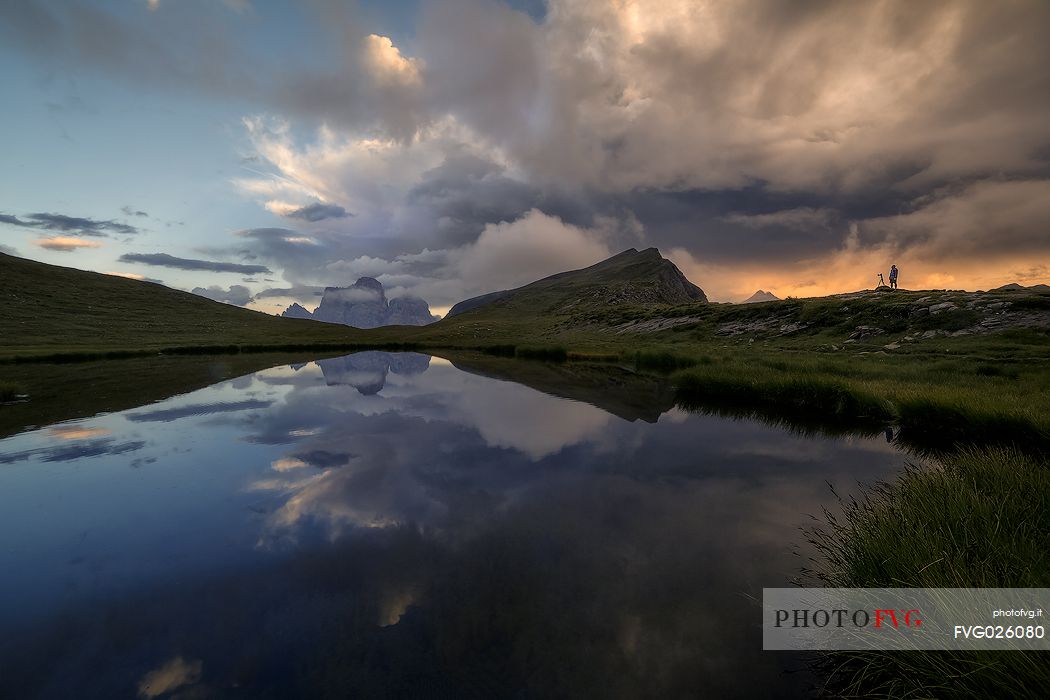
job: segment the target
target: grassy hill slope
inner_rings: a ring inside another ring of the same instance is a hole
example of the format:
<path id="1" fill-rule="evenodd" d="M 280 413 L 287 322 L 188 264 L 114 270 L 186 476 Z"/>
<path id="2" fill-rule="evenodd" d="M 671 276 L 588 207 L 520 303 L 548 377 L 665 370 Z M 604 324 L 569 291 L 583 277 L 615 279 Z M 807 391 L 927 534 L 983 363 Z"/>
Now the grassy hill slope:
<path id="1" fill-rule="evenodd" d="M 156 284 L 57 266 L 0 254 L 0 356 L 28 356 L 61 353 L 129 351 L 185 347 L 241 345 L 350 344 L 361 339 L 360 330 L 305 320 L 281 318 L 225 304 Z"/>

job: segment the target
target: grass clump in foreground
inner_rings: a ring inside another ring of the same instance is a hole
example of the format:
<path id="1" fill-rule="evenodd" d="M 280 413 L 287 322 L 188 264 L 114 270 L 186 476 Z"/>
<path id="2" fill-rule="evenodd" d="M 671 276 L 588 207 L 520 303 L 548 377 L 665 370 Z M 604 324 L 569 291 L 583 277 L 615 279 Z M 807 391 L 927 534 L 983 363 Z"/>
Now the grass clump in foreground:
<path id="1" fill-rule="evenodd" d="M 678 354 L 668 351 L 640 350 L 635 352 L 633 360 L 636 368 L 640 370 L 648 370 L 668 373 L 698 365 L 712 364 L 712 359 L 707 356 L 696 357 Z"/>
<path id="2" fill-rule="evenodd" d="M 807 533 L 823 559 L 819 569 L 807 572 L 830 587 L 1050 587 L 1050 466 L 1045 458 L 1033 457 L 1011 449 L 962 450 L 929 469 L 911 466 L 894 482 L 877 486 L 862 500 L 845 502 L 842 516 L 826 512 L 828 526 Z M 955 697 L 960 698 L 1041 697 L 1050 684 L 1050 658 L 1039 652 L 973 652 L 919 651 L 911 652 L 837 652 L 827 658 L 834 693 L 847 697 Z"/>
<path id="3" fill-rule="evenodd" d="M 720 355 L 709 362 L 678 371 L 672 376 L 682 407 L 714 413 L 822 425 L 829 427 L 854 427 L 868 432 L 892 427 L 899 429 L 897 439 L 903 445 L 922 453 L 948 453 L 963 445 L 1016 445 L 1031 453 L 1050 454 L 1050 405 L 1045 400 L 1045 392 L 1050 389 L 1050 374 L 1041 360 L 1031 359 L 1008 366 L 1009 372 L 993 375 L 975 371 L 988 362 L 972 356 L 931 357 L 889 356 L 847 357 L 755 350 Z"/>
<path id="4" fill-rule="evenodd" d="M 557 346 L 551 347 L 517 347 L 515 354 L 516 358 L 539 360 L 557 362 L 565 362 L 568 358 L 568 351 L 565 347 Z"/>
<path id="5" fill-rule="evenodd" d="M 25 393 L 20 386 L 11 382 L 0 381 L 0 402 L 13 401 Z"/>

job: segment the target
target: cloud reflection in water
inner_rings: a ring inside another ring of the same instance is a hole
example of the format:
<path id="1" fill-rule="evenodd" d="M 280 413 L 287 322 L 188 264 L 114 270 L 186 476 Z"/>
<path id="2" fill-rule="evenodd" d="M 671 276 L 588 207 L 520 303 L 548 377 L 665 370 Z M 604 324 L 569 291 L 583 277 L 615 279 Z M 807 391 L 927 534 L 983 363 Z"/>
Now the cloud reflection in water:
<path id="1" fill-rule="evenodd" d="M 47 497 L 61 501 L 75 490 L 78 507 L 51 521 L 17 504 L 34 494 L 34 479 L 60 438 L 41 430 L 0 442 L 0 459 L 25 454 L 0 474 L 0 495 L 13 528 L 29 534 L 32 545 L 0 535 L 0 559 L 6 570 L 31 573 L 4 581 L 3 600 L 22 600 L 25 631 L 16 645 L 0 642 L 0 676 L 19 690 L 69 690 L 63 683 L 84 682 L 111 696 L 134 694 L 142 680 L 173 659 L 192 665 L 195 691 L 304 696 L 328 694 L 376 697 L 417 694 L 636 697 L 693 695 L 701 688 L 719 697 L 793 696 L 806 676 L 782 676 L 797 658 L 762 654 L 751 609 L 763 586 L 783 585 L 798 571 L 796 528 L 831 500 L 826 480 L 842 490 L 890 475 L 904 459 L 879 440 L 837 440 L 799 436 L 765 425 L 669 410 L 654 424 L 622 419 L 586 403 L 556 398 L 519 384 L 468 374 L 443 361 L 376 355 L 331 363 L 277 368 L 131 412 L 83 421 L 83 430 L 108 429 L 112 446 L 140 442 L 139 456 L 157 461 L 129 470 L 132 454 L 99 454 L 97 468 L 47 482 Z M 54 659 L 48 675 L 34 674 L 33 658 Z M 48 578 L 75 583 L 73 589 L 32 584 Z M 71 545 L 94 574 L 68 562 Z M 242 410 L 203 412 L 192 407 L 239 405 Z M 145 422 L 131 416 L 152 414 L 171 419 Z M 65 608 L 61 624 L 50 615 Z"/>

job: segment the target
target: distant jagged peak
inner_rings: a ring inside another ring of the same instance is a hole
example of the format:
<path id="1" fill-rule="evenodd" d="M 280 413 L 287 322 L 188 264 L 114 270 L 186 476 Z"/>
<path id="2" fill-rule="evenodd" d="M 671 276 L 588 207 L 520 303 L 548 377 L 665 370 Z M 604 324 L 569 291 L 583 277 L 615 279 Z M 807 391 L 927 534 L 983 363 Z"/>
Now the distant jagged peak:
<path id="1" fill-rule="evenodd" d="M 282 315 L 287 317 L 304 318 L 362 328 L 372 328 L 388 325 L 424 325 L 438 320 L 430 313 L 427 302 L 416 297 L 404 296 L 388 300 L 382 283 L 372 277 L 362 277 L 349 287 L 326 287 L 318 307 L 311 313 L 297 303 L 289 306 Z"/>
<path id="2" fill-rule="evenodd" d="M 771 293 L 761 289 L 759 289 L 748 298 L 741 303 L 755 303 L 780 300 L 780 298 Z"/>
<path id="3" fill-rule="evenodd" d="M 1043 284 L 1038 284 L 1030 286 L 1025 286 L 1018 283 L 1009 283 L 988 291 L 993 292 L 1033 292 L 1043 294 L 1050 292 L 1050 286 Z"/>
<path id="4" fill-rule="evenodd" d="M 297 303 L 293 303 L 281 314 L 283 317 L 292 318 L 312 319 L 313 315 L 311 312 L 301 305 Z"/>

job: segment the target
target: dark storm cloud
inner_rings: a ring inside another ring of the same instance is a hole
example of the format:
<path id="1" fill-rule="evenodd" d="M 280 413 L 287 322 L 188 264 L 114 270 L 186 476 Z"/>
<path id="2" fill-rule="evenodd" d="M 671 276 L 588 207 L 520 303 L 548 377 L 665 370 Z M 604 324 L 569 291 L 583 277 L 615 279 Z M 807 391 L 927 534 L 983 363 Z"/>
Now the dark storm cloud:
<path id="1" fill-rule="evenodd" d="M 213 285 L 206 288 L 202 287 L 194 287 L 191 291 L 192 293 L 217 301 L 231 304 L 239 306 L 246 306 L 252 299 L 252 295 L 249 289 L 242 285 L 233 285 L 226 289 L 220 286 Z"/>
<path id="2" fill-rule="evenodd" d="M 418 184 L 409 191 L 406 197 L 407 204 L 424 210 L 428 218 L 445 221 L 441 235 L 441 243 L 457 245 L 475 240 L 488 222 L 513 221 L 540 203 L 543 195 L 537 188 L 504 175 L 502 166 L 475 155 L 454 153 L 447 156 L 441 165 L 423 173 Z"/>
<path id="3" fill-rule="evenodd" d="M 340 218 L 345 218 L 352 215 L 342 207 L 337 205 L 323 204 L 318 202 L 288 212 L 285 216 L 289 218 L 299 219 L 310 222 L 315 222 L 327 219 Z"/>
<path id="4" fill-rule="evenodd" d="M 249 265 L 214 261 L 180 258 L 163 253 L 137 254 L 122 254 L 119 259 L 121 262 L 136 263 L 195 271 L 228 272 L 247 274 L 262 273 L 271 273 L 271 269 L 261 265 Z"/>
<path id="5" fill-rule="evenodd" d="M 25 215 L 24 220 L 12 215 L 0 214 L 0 222 L 11 225 L 49 231 L 74 232 L 87 236 L 106 237 L 111 233 L 124 234 L 139 234 L 139 229 L 133 226 L 111 220 L 97 220 L 89 218 L 50 213 L 34 213 Z"/>
<path id="6" fill-rule="evenodd" d="M 256 295 L 256 299 L 275 298 L 285 298 L 308 299 L 319 297 L 323 294 L 324 288 L 312 286 L 296 286 L 298 287 L 280 288 L 272 288 L 263 290 Z"/>

